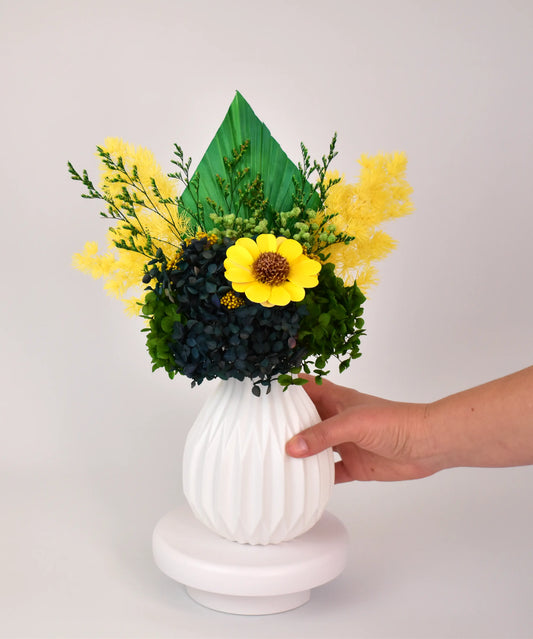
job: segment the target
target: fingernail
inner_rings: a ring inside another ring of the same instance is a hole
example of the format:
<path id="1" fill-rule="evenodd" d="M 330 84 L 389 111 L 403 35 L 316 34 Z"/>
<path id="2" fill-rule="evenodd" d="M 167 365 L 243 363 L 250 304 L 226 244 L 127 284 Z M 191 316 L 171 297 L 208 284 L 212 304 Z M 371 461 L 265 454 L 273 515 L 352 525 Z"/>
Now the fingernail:
<path id="1" fill-rule="evenodd" d="M 291 455 L 296 455 L 298 456 L 303 455 L 309 452 L 309 447 L 307 443 L 303 437 L 298 436 L 289 441 L 288 450 Z"/>

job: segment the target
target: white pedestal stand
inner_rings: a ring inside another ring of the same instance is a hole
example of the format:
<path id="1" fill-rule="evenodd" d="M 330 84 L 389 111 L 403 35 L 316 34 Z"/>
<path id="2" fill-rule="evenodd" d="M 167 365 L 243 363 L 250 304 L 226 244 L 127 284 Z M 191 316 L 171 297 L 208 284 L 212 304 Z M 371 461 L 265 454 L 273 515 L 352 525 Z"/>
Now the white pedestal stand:
<path id="1" fill-rule="evenodd" d="M 311 589 L 330 581 L 341 573 L 347 563 L 348 537 L 344 524 L 327 511 L 312 529 L 292 541 L 264 546 L 241 544 L 224 539 L 209 530 L 195 518 L 187 505 L 171 511 L 158 522 L 153 535 L 153 550 L 155 563 L 166 575 L 185 585 L 189 595 L 199 603 L 211 609 L 235 614 L 256 615 L 280 613 L 297 607 L 309 601 Z"/>

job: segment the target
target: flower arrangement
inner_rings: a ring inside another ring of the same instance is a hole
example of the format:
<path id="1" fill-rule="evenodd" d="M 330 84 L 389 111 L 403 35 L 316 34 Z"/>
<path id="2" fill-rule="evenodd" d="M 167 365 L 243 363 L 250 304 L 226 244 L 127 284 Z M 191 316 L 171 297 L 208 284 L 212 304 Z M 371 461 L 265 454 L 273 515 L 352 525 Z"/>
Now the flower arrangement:
<path id="1" fill-rule="evenodd" d="M 329 167 L 336 154 L 336 134 L 326 155 L 314 162 L 302 143 L 302 161 L 294 165 L 239 92 L 194 174 L 180 146 L 174 144 L 175 173 L 164 174 L 150 151 L 110 137 L 97 150 L 102 170 L 101 186 L 95 186 L 85 170 L 81 174 L 69 163 L 71 179 L 81 181 L 87 190 L 81 197 L 103 201 L 105 208 L 100 215 L 113 223 L 107 233 L 109 251 L 99 254 L 96 242 L 87 242 L 84 251 L 74 256 L 75 267 L 105 281 L 105 289 L 112 295 L 125 300 L 127 312 L 146 318 L 147 347 L 155 370 L 163 367 L 172 379 L 177 373 L 190 377 L 193 386 L 207 379 L 252 378 L 254 395 L 277 379 L 282 386 L 304 383 L 298 372 L 315 373 L 318 384 L 326 373 L 327 361 L 333 356 L 338 359 L 340 372 L 360 355 L 364 291 L 377 280 L 374 262 L 386 256 L 394 246 L 392 238 L 378 227 L 385 221 L 411 213 L 410 187 L 405 178 L 406 158 L 402 153 L 360 157 L 361 174 L 357 183 L 349 184 Z M 138 296 L 127 296 L 135 288 Z"/>

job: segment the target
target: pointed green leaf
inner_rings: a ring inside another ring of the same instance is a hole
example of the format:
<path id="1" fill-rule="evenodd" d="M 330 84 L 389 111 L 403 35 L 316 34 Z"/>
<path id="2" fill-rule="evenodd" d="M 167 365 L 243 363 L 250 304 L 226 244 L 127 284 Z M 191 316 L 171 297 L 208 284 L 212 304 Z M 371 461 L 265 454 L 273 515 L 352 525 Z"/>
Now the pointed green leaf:
<path id="1" fill-rule="evenodd" d="M 279 376 L 277 380 L 280 385 L 285 386 L 289 385 L 292 381 L 292 377 L 291 376 L 286 374 L 283 374 Z"/>
<path id="2" fill-rule="evenodd" d="M 191 185 L 198 177 L 198 200 L 204 208 L 204 224 L 206 231 L 214 227 L 209 215 L 211 208 L 208 203 L 209 198 L 223 208 L 224 213 L 238 213 L 225 201 L 217 176 L 229 181 L 229 176 L 224 163 L 224 157 L 231 158 L 234 150 L 239 149 L 244 142 L 249 141 L 249 147 L 237 168 L 249 167 L 249 172 L 242 182 L 241 187 L 251 182 L 259 174 L 264 183 L 264 192 L 271 210 L 282 212 L 292 209 L 294 188 L 293 177 L 300 181 L 300 175 L 297 167 L 287 156 L 264 123 L 259 120 L 243 96 L 238 91 L 221 125 L 191 179 Z M 197 214 L 198 210 L 194 188 L 190 185 L 182 195 L 183 204 Z M 319 209 L 321 200 L 308 182 L 305 189 L 306 194 L 310 194 L 309 207 Z"/>

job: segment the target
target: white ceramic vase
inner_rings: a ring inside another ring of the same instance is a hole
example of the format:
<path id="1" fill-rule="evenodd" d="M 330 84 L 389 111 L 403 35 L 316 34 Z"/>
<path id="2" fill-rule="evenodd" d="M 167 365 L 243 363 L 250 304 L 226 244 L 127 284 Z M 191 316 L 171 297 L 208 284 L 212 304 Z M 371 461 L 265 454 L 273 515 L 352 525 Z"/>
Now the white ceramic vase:
<path id="1" fill-rule="evenodd" d="M 260 398 L 251 393 L 252 382 L 232 379 L 220 382 L 201 410 L 187 437 L 184 451 L 183 474 L 184 493 L 195 516 L 206 526 L 223 537 L 236 542 L 252 544 L 273 544 L 290 540 L 306 532 L 320 519 L 331 493 L 334 479 L 333 453 L 330 449 L 309 458 L 297 459 L 287 457 L 284 444 L 295 434 L 320 420 L 319 413 L 301 386 L 290 386 L 285 392 L 275 381 L 269 394 L 263 388 Z"/>

